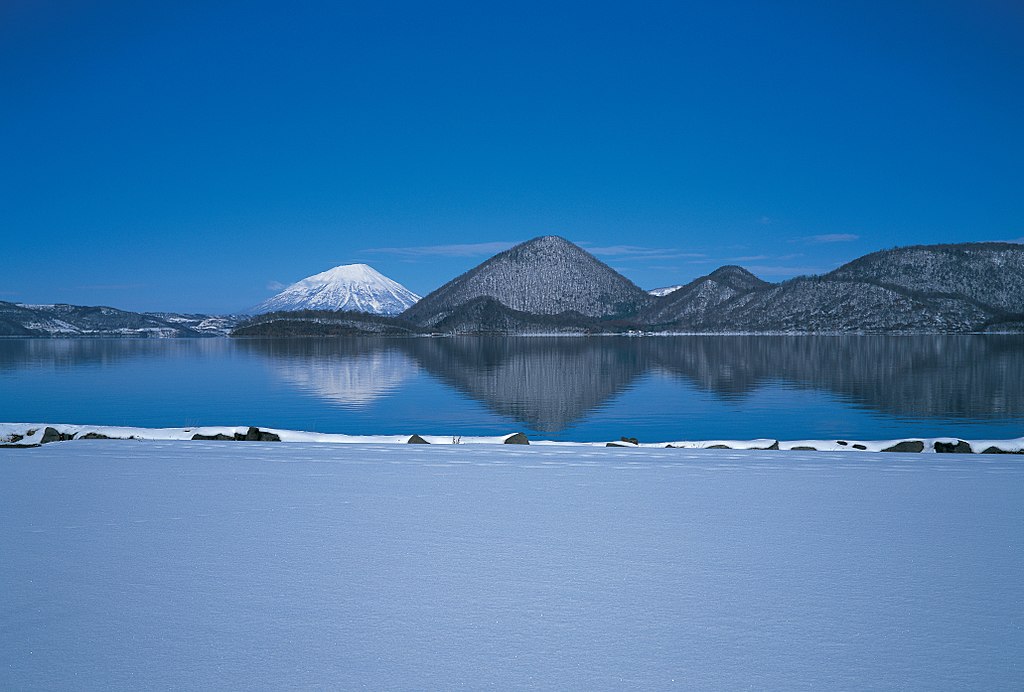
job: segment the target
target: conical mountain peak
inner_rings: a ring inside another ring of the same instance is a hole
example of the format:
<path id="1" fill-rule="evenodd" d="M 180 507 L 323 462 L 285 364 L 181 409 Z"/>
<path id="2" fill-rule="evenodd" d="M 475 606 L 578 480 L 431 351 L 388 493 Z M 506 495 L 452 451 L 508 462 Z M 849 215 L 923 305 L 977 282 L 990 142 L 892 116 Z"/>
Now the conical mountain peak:
<path id="1" fill-rule="evenodd" d="M 252 313 L 314 309 L 319 310 L 346 310 L 389 315 L 399 314 L 417 301 L 419 296 L 365 264 L 349 264 L 335 267 L 296 282 L 277 295 L 251 309 Z"/>
<path id="2" fill-rule="evenodd" d="M 425 326 L 433 326 L 476 298 L 489 297 L 514 310 L 533 314 L 546 315 L 574 312 L 590 317 L 603 318 L 634 312 L 648 303 L 651 298 L 633 283 L 580 247 L 559 236 L 549 235 L 529 240 L 494 256 L 473 269 L 442 286 L 404 314 L 405 318 Z"/>

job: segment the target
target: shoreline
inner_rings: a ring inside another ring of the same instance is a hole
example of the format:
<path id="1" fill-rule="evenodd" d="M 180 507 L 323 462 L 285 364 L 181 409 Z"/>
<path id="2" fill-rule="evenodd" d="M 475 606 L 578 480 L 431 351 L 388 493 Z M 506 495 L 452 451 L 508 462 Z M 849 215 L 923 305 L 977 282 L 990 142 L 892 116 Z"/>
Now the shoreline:
<path id="1" fill-rule="evenodd" d="M 506 338 L 617 338 L 732 337 L 865 337 L 968 336 L 1024 336 L 1024 330 L 946 331 L 892 330 L 874 331 L 861 330 L 784 331 L 701 331 L 627 330 L 616 332 L 587 332 L 583 331 L 549 332 L 441 332 L 406 334 L 377 333 L 368 331 L 343 334 L 320 334 L 276 336 L 258 335 L 209 334 L 178 336 L 168 336 L 150 333 L 135 334 L 91 333 L 20 335 L 0 335 L 0 340 L 16 341 L 31 340 L 157 340 L 161 341 L 210 340 L 299 340 L 353 338 L 394 339 Z"/>
<path id="2" fill-rule="evenodd" d="M 746 440 L 686 440 L 642 443 L 633 438 L 586 442 L 531 439 L 521 432 L 491 436 L 432 435 L 409 434 L 391 435 L 357 435 L 311 432 L 251 426 L 194 426 L 179 428 L 151 428 L 73 424 L 0 422 L 0 448 L 32 448 L 51 443 L 102 439 L 152 441 L 210 441 L 342 444 L 523 445 L 595 448 L 602 447 L 660 449 L 707 449 L 769 451 L 875 452 L 918 453 L 999 454 L 1024 454 L 1024 438 L 967 440 L 955 437 L 913 437 L 884 440 L 843 440 L 813 439 L 785 440 L 766 438 Z"/>

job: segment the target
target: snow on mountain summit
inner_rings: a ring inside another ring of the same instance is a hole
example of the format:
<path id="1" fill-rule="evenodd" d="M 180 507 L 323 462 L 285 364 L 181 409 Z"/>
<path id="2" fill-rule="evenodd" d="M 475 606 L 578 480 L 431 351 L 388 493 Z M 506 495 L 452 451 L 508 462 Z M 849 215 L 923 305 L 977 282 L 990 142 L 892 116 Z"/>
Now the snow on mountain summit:
<path id="1" fill-rule="evenodd" d="M 388 315 L 400 314 L 419 300 L 419 296 L 365 264 L 350 264 L 335 267 L 292 284 L 280 293 L 252 308 L 249 312 L 256 314 L 276 311 L 299 310 L 346 310 Z"/>

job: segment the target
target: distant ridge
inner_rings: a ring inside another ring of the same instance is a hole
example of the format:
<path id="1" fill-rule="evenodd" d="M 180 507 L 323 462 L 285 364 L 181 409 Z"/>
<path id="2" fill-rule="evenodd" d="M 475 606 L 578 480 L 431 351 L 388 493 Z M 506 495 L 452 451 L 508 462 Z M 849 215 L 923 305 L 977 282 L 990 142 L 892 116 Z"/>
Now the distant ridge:
<path id="1" fill-rule="evenodd" d="M 698 332 L 867 333 L 960 333 L 986 331 L 1020 331 L 1024 321 L 1024 246 L 1010 243 L 968 243 L 897 248 L 871 253 L 824 275 L 795 278 L 780 284 L 721 281 L 712 274 L 670 294 L 636 320 L 647 328 Z M 744 277 L 732 271 L 732 279 Z"/>
<path id="2" fill-rule="evenodd" d="M 971 301 L 986 309 L 1016 313 L 1024 312 L 1024 244 L 989 242 L 975 243 L 909 246 L 874 252 L 854 260 L 825 275 L 830 280 L 857 281 L 900 290 L 957 297 Z"/>
<path id="3" fill-rule="evenodd" d="M 543 236 L 499 254 L 449 282 L 397 316 L 386 313 L 416 296 L 365 265 L 345 265 L 298 282 L 280 295 L 282 307 L 241 324 L 237 316 L 131 312 L 108 307 L 0 302 L 0 337 L 187 337 L 227 335 L 264 336 L 471 334 L 654 333 L 854 333 L 943 334 L 993 332 L 1024 333 L 1024 245 L 1011 243 L 970 243 L 904 247 L 870 253 L 823 275 L 798 277 L 778 284 L 767 283 L 739 266 L 724 266 L 661 297 L 650 295 L 581 248 L 558 236 Z M 312 301 L 340 301 L 353 307 L 348 311 L 301 308 Z"/>
<path id="4" fill-rule="evenodd" d="M 250 309 L 251 314 L 285 311 L 310 310 L 352 311 L 383 315 L 396 315 L 401 313 L 419 300 L 419 296 L 365 264 L 341 265 L 294 283 L 278 294 Z"/>
<path id="5" fill-rule="evenodd" d="M 66 304 L 22 304 L 0 301 L 0 337 L 51 338 L 103 337 L 164 338 L 226 336 L 239 320 L 231 315 L 218 317 L 195 314 L 159 313 L 137 313 L 104 306 L 82 306 Z"/>
<path id="6" fill-rule="evenodd" d="M 432 292 L 403 314 L 403 318 L 425 327 L 432 327 L 453 316 L 462 307 L 472 303 L 477 311 L 482 304 L 472 302 L 488 297 L 512 311 L 537 315 L 554 315 L 569 313 L 592 318 L 602 318 L 632 314 L 649 305 L 653 298 L 630 281 L 578 246 L 559 236 L 542 236 L 520 244 L 491 258 Z M 485 311 L 493 317 L 494 308 Z"/>
<path id="7" fill-rule="evenodd" d="M 712 317 L 715 310 L 727 301 L 744 294 L 772 286 L 742 267 L 727 265 L 663 295 L 660 300 L 639 316 L 639 322 L 651 324 L 688 322 L 693 323 L 704 321 Z"/>

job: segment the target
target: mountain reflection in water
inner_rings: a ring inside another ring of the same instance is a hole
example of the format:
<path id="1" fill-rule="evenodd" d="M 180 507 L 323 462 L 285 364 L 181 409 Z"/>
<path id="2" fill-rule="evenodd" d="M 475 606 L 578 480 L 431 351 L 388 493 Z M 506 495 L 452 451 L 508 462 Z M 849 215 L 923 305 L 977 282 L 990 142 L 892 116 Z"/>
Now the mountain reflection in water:
<path id="1" fill-rule="evenodd" d="M 520 337 L 273 339 L 0 339 L 0 420 L 170 427 L 206 424 L 241 424 L 359 434 L 498 434 L 518 430 L 552 439 L 595 440 L 634 436 L 646 441 L 724 438 L 857 436 L 861 439 L 948 435 L 988 439 L 1024 436 L 1024 336 L 848 336 Z"/>
<path id="2" fill-rule="evenodd" d="M 617 337 L 471 337 L 416 339 L 250 340 L 237 342 L 245 349 L 266 357 L 283 379 L 338 403 L 363 403 L 397 389 L 420 369 L 492 410 L 545 433 L 563 430 L 629 389 L 643 374 L 667 375 L 724 400 L 739 401 L 772 384 L 831 393 L 859 408 L 902 418 L 1024 419 L 1024 337 L 1013 335 L 978 336 L 696 336 L 639 338 Z"/>
<path id="3" fill-rule="evenodd" d="M 392 342 L 359 339 L 343 340 L 274 339 L 239 341 L 243 348 L 253 350 L 268 358 L 275 373 L 285 381 L 330 402 L 353 408 L 363 408 L 401 387 L 403 383 L 418 372 L 420 366 Z"/>

